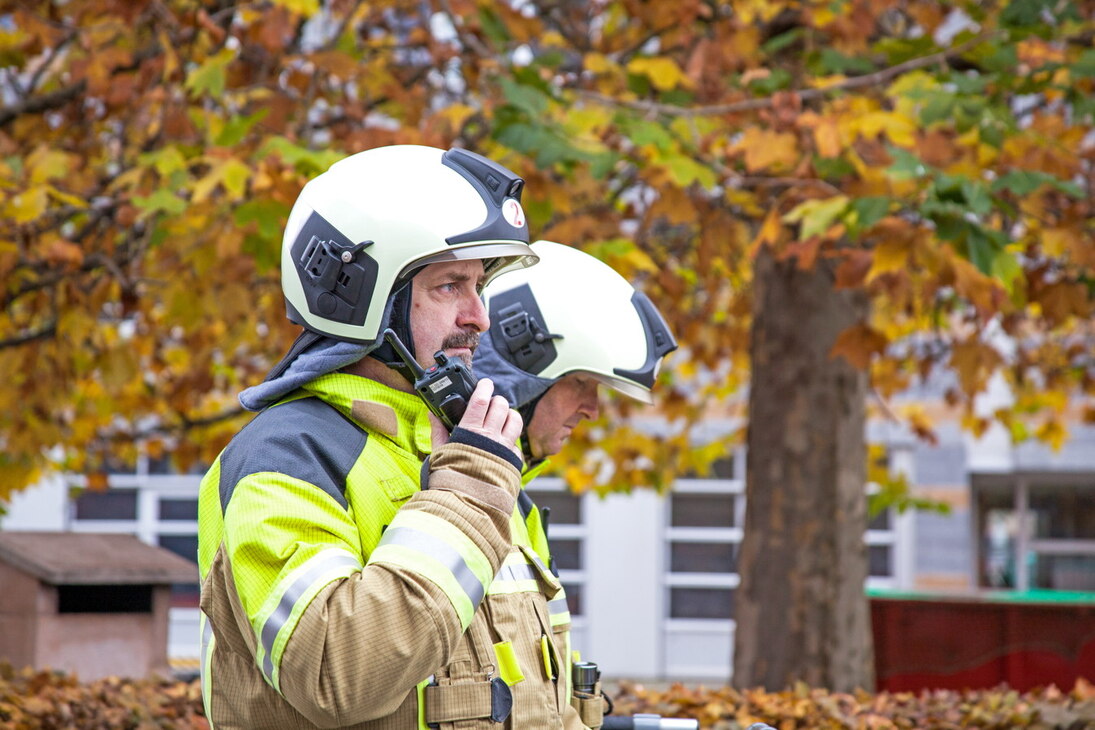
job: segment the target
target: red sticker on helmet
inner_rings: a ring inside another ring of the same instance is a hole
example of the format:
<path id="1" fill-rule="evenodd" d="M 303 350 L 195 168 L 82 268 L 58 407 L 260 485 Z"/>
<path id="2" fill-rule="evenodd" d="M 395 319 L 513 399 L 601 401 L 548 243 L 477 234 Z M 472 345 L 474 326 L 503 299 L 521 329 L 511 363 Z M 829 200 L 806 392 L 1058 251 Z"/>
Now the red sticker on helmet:
<path id="1" fill-rule="evenodd" d="M 516 228 L 523 228 L 525 224 L 525 220 L 523 211 L 519 203 L 514 198 L 508 198 L 503 202 L 502 209 L 503 216 L 507 222 Z"/>

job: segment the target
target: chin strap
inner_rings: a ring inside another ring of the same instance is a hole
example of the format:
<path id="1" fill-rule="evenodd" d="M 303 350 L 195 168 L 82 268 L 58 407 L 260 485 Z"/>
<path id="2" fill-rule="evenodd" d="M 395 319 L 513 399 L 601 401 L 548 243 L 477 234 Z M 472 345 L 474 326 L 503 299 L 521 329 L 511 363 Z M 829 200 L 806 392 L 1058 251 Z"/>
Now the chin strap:
<path id="1" fill-rule="evenodd" d="M 522 418 L 523 424 L 521 436 L 521 445 L 526 467 L 526 471 L 537 466 L 544 461 L 546 457 L 537 458 L 532 455 L 531 448 L 531 443 L 528 430 L 530 424 L 536 407 L 543 396 L 547 391 L 545 391 L 527 403 L 515 409 Z"/>
<path id="2" fill-rule="evenodd" d="M 403 284 L 392 296 L 388 318 L 388 325 L 405 345 L 413 357 L 416 357 L 413 339 L 410 329 L 410 315 L 412 288 L 412 279 Z M 392 345 L 385 340 L 380 340 L 381 344 L 368 354 L 386 366 L 396 371 L 412 385 L 415 381 L 414 374 L 396 352 Z"/>

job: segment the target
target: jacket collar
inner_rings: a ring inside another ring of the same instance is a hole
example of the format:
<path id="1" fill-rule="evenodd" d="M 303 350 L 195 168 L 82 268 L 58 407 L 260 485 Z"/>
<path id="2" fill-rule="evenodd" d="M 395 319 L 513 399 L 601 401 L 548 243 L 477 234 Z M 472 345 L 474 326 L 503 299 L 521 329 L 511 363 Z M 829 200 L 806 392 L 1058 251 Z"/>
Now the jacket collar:
<path id="1" fill-rule="evenodd" d="M 416 394 L 399 391 L 365 377 L 344 373 L 333 373 L 319 377 L 303 386 L 303 390 L 327 402 L 358 424 L 371 432 L 382 434 L 398 447 L 421 457 L 432 452 L 431 425 L 425 404 Z"/>
<path id="2" fill-rule="evenodd" d="M 527 486 L 532 480 L 538 476 L 549 467 L 551 463 L 549 458 L 545 458 L 531 466 L 526 466 L 522 474 L 522 485 Z"/>

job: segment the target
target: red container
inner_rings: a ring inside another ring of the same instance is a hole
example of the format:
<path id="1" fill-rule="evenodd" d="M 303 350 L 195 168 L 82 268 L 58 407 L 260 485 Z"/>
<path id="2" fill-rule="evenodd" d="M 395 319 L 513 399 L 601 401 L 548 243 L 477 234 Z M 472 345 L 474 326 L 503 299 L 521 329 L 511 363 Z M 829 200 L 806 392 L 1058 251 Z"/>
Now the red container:
<path id="1" fill-rule="evenodd" d="M 1070 690 L 1080 676 L 1095 681 L 1095 594 L 1049 591 L 1017 592 L 988 592 L 971 595 L 913 595 L 870 592 L 877 689 L 881 691 L 918 691 L 922 689 L 968 689 L 991 688 L 1004 683 L 1020 692 L 1051 684 Z"/>

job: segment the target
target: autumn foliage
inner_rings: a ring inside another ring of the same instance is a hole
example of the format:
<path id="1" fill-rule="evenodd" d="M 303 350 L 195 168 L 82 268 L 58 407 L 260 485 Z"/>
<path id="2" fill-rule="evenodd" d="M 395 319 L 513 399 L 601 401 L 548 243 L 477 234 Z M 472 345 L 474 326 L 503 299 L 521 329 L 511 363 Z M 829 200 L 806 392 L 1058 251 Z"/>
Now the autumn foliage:
<path id="1" fill-rule="evenodd" d="M 173 455 L 181 468 L 211 460 L 242 421 L 234 395 L 259 379 L 292 340 L 277 282 L 281 225 L 303 182 L 346 153 L 393 142 L 467 146 L 502 161 L 527 178 L 526 206 L 533 234 L 581 247 L 602 258 L 649 291 L 684 344 L 663 376 L 659 402 L 670 428 L 655 439 L 632 427 L 599 431 L 601 452 L 577 439 L 564 462 L 575 487 L 667 486 L 676 473 L 703 470 L 736 437 L 731 428 L 696 436 L 693 425 L 712 418 L 739 422 L 741 385 L 748 381 L 752 259 L 762 245 L 801 266 L 828 268 L 838 285 L 870 293 L 871 317 L 842 335 L 831 353 L 869 369 L 880 412 L 931 439 L 932 419 L 921 409 L 888 401 L 933 373 L 955 374 L 944 395 L 955 416 L 977 433 L 998 422 L 1014 437 L 1062 442 L 1070 419 L 1092 414 L 1093 197 L 1095 67 L 1093 3 L 1043 0 L 905 3 L 897 0 L 537 3 L 282 0 L 243 4 L 132 0 L 0 2 L 0 371 L 8 378 L 0 394 L 0 498 L 54 468 L 94 474 L 112 457 L 130 461 L 138 448 Z M 1011 405 L 986 414 L 974 402 L 997 373 L 1015 394 Z M 618 426 L 625 404 L 606 415 Z"/>
<path id="2" fill-rule="evenodd" d="M 1003 688 L 979 691 L 936 691 L 920 693 L 837 694 L 800 685 L 785 692 L 739 691 L 728 688 L 688 687 L 678 684 L 656 691 L 631 682 L 621 682 L 611 693 L 616 714 L 652 713 L 667 717 L 696 717 L 704 730 L 740 730 L 755 722 L 766 722 L 781 730 L 807 729 L 844 730 L 887 730 L 891 729 L 956 730 L 960 728 L 1054 730 L 1071 730 L 1095 725 L 1095 688 L 1081 679 L 1069 693 L 1053 687 L 1022 694 Z M 85 730 L 207 730 L 198 682 L 105 679 L 83 684 L 72 676 L 44 671 L 16 670 L 0 663 L 0 730 L 41 730 L 70 727 Z"/>

